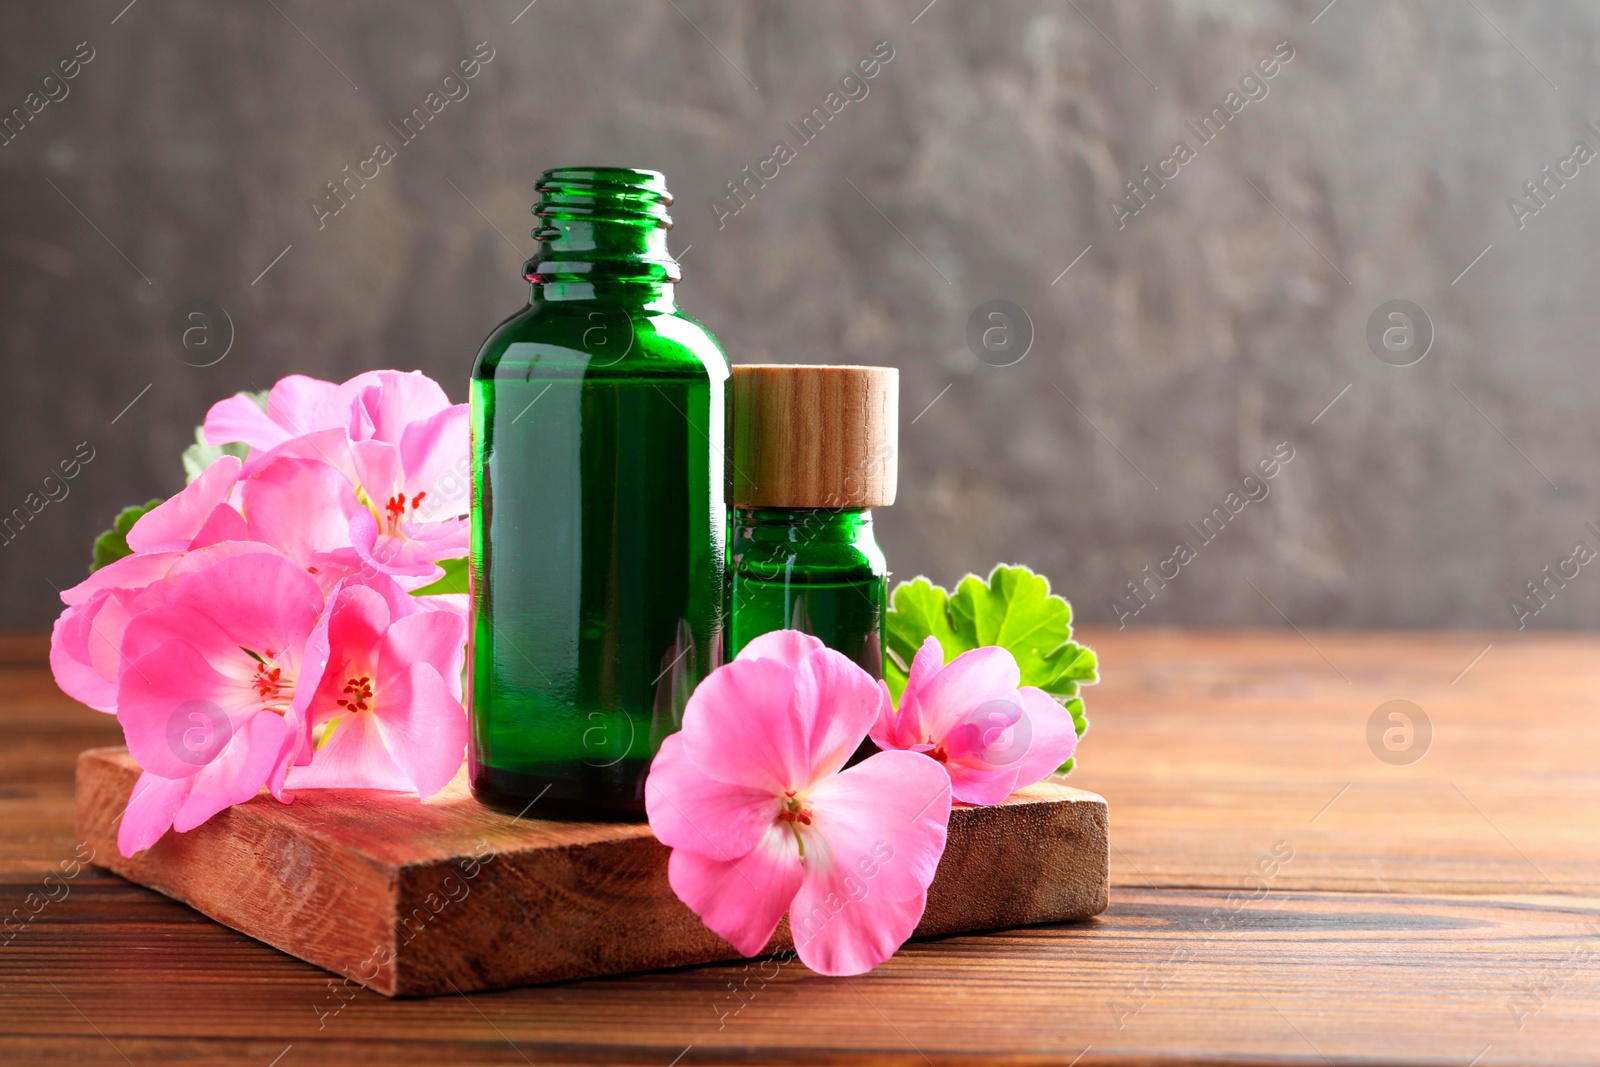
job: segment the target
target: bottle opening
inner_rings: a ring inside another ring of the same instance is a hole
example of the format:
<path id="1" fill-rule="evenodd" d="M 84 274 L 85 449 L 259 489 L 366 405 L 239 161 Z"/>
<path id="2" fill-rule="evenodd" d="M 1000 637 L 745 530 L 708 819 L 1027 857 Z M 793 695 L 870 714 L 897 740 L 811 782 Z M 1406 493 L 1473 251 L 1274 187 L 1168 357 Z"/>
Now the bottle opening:
<path id="1" fill-rule="evenodd" d="M 542 247 L 524 267 L 525 278 L 535 284 L 553 281 L 611 279 L 662 283 L 680 281 L 681 270 L 666 248 L 666 233 L 674 223 L 667 209 L 674 202 L 660 171 L 617 167 L 574 167 L 547 169 L 533 185 L 539 198 L 531 210 L 540 222 L 531 235 Z"/>

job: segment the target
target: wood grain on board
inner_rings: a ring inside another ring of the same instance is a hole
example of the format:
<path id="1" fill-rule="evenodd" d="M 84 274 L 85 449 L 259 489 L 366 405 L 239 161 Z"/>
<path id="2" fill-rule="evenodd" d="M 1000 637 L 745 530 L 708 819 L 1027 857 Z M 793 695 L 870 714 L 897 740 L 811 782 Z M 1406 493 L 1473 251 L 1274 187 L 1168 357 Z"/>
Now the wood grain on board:
<path id="1" fill-rule="evenodd" d="M 666 879 L 668 853 L 645 824 L 556 822 L 495 812 L 472 799 L 463 770 L 441 794 L 427 800 L 368 790 L 301 790 L 291 805 L 261 796 L 126 859 L 116 849 L 116 824 L 140 771 L 124 749 L 86 750 L 77 761 L 78 837 L 94 850 L 95 862 L 278 948 L 387 995 L 428 996 L 723 960 L 740 955 L 676 899 Z M 1020 791 L 1001 806 L 953 810 L 947 843 L 918 932 L 922 936 L 1089 918 L 1107 906 L 1107 805 L 1095 795 L 1048 780 Z M 794 947 L 786 918 L 765 951 L 778 954 Z"/>

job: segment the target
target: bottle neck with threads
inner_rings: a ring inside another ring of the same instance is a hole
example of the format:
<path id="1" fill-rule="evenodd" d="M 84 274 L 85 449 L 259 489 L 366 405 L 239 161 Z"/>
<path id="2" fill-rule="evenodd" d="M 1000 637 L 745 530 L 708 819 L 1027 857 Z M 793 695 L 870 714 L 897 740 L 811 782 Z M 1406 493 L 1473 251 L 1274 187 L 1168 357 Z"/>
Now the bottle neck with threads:
<path id="1" fill-rule="evenodd" d="M 529 303 L 587 301 L 618 303 L 667 312 L 675 309 L 675 283 L 681 279 L 681 269 L 667 249 L 667 233 L 674 224 L 667 210 L 673 200 L 660 173 L 636 168 L 556 168 L 543 173 L 534 185 L 539 198 L 532 210 L 539 222 L 531 234 L 540 247 L 524 266 L 524 276 L 530 284 Z"/>

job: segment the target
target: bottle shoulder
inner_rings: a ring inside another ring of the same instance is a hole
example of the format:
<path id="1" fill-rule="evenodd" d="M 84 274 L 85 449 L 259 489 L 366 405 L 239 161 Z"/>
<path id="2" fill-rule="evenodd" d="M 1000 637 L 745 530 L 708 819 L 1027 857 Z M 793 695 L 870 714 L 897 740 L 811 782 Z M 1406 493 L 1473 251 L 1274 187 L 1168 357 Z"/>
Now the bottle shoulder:
<path id="1" fill-rule="evenodd" d="M 750 535 L 749 531 L 736 528 L 729 542 L 729 565 L 734 574 L 767 580 L 785 576 L 797 577 L 801 580 L 862 581 L 886 577 L 888 573 L 887 561 L 877 543 L 868 535 L 847 540 L 797 539 Z"/>
<path id="2" fill-rule="evenodd" d="M 679 311 L 594 301 L 534 302 L 499 323 L 481 345 L 472 376 L 477 380 L 524 379 L 534 376 L 597 378 L 642 377 L 697 378 L 718 385 L 730 377 L 728 362 L 717 339 L 703 325 Z"/>

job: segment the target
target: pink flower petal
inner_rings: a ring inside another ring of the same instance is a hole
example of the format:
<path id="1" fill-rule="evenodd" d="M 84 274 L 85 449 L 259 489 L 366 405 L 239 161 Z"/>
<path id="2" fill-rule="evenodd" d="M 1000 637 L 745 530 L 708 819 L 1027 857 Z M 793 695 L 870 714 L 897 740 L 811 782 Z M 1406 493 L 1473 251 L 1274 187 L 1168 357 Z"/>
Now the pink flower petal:
<path id="1" fill-rule="evenodd" d="M 937 637 L 930 635 L 924 641 L 914 657 L 907 681 L 906 690 L 915 693 L 927 684 L 944 667 L 944 655 L 942 646 Z"/>
<path id="2" fill-rule="evenodd" d="M 807 839 L 807 877 L 827 875 L 830 879 L 852 873 L 869 884 L 871 894 L 890 900 L 906 900 L 925 890 L 932 881 L 946 842 L 951 796 L 949 778 L 936 762 L 920 754 L 898 751 L 877 752 L 863 762 L 813 786 L 805 795 L 814 814 Z M 813 836 L 827 843 L 813 851 Z"/>
<path id="3" fill-rule="evenodd" d="M 797 630 L 777 630 L 760 635 L 745 645 L 735 658 L 740 659 L 771 658 L 797 669 L 808 654 L 825 646 L 820 639 Z"/>
<path id="4" fill-rule="evenodd" d="M 279 763 L 283 747 L 288 740 L 288 731 L 283 719 L 275 713 L 263 711 L 250 716 L 234 734 L 217 758 L 192 777 L 189 794 L 174 816 L 173 827 L 180 833 L 194 828 L 226 808 L 253 798 L 265 785 L 273 767 Z"/>
<path id="5" fill-rule="evenodd" d="M 380 659 L 383 668 L 391 669 L 390 664 L 403 668 L 407 663 L 426 663 L 434 667 L 444 680 L 454 701 L 461 700 L 461 674 L 464 661 L 467 621 L 455 612 L 423 611 L 392 622 L 385 634 Z"/>
<path id="6" fill-rule="evenodd" d="M 373 572 L 402 577 L 424 577 L 431 581 L 442 575 L 442 570 L 435 564 L 434 559 L 460 558 L 466 546 L 458 537 L 448 544 L 440 546 L 381 532 L 377 521 L 369 510 L 362 508 L 354 512 L 349 521 L 350 540 L 363 562 Z"/>
<path id="7" fill-rule="evenodd" d="M 954 798 L 964 803 L 979 805 L 993 805 L 1002 803 L 1019 785 L 1019 769 L 1015 766 L 996 766 L 987 764 L 978 759 L 970 759 L 962 761 L 951 760 L 941 765 L 949 777 Z"/>
<path id="8" fill-rule="evenodd" d="M 239 442 L 244 442 L 254 449 L 268 450 L 290 439 L 291 432 L 275 421 L 249 396 L 236 395 L 214 403 L 207 414 L 204 424 L 204 431 L 207 441 L 213 446 Z"/>
<path id="9" fill-rule="evenodd" d="M 916 740 L 941 739 L 964 722 L 972 710 L 990 700 L 1015 699 L 1015 692 L 1020 681 L 1020 671 L 1011 652 L 997 646 L 986 646 L 964 652 L 927 678 L 908 700 L 909 689 L 902 693 L 900 709 L 902 716 L 909 711 L 917 716 L 923 736 Z"/>
<path id="10" fill-rule="evenodd" d="M 273 545 L 302 567 L 310 566 L 316 555 L 350 547 L 349 516 L 362 508 L 348 480 L 341 472 L 321 460 L 279 458 L 260 468 L 241 483 L 242 506 L 249 525 L 249 538 Z"/>
<path id="11" fill-rule="evenodd" d="M 284 758 L 274 768 L 268 784 L 276 799 L 287 802 L 293 799 L 287 791 L 287 774 L 290 766 L 308 764 L 313 755 L 312 732 L 312 706 L 329 670 L 330 652 L 329 628 L 332 612 L 324 610 L 301 651 L 296 688 L 290 710 L 285 717 L 286 725 L 292 736 L 292 743 L 286 746 Z"/>
<path id="12" fill-rule="evenodd" d="M 319 425 L 351 426 L 352 411 L 359 411 L 359 417 L 354 421 L 369 428 L 353 438 L 368 437 L 398 445 L 407 426 L 430 417 L 451 405 L 448 398 L 436 382 L 417 371 L 407 372 L 382 370 L 362 373 L 340 385 L 324 400 L 318 411 Z"/>
<path id="13" fill-rule="evenodd" d="M 62 592 L 61 596 L 63 603 L 74 606 L 84 603 L 97 593 L 114 588 L 137 589 L 146 587 L 162 579 L 182 553 L 177 551 L 152 553 L 141 553 L 124 557 L 92 573 L 88 579 Z"/>
<path id="14" fill-rule="evenodd" d="M 926 892 L 904 901 L 891 901 L 870 895 L 854 901 L 848 895 L 849 890 L 843 880 L 821 879 L 802 885 L 790 913 L 791 928 L 802 931 L 795 934 L 796 953 L 805 965 L 819 974 L 831 976 L 851 976 L 865 973 L 889 959 L 914 932 L 925 910 Z"/>
<path id="15" fill-rule="evenodd" d="M 288 437 L 302 435 L 330 426 L 317 423 L 317 414 L 322 404 L 337 388 L 334 383 L 301 375 L 290 375 L 278 380 L 269 393 L 267 410 L 273 421 L 285 428 Z"/>
<path id="16" fill-rule="evenodd" d="M 790 712 L 798 672 L 777 660 L 763 658 L 733 661 L 714 671 L 692 693 L 685 709 L 683 734 L 687 757 L 705 773 L 723 782 L 748 786 L 778 797 L 812 781 L 810 723 Z"/>
<path id="17" fill-rule="evenodd" d="M 323 607 L 323 596 L 315 580 L 293 562 L 279 555 L 261 552 L 248 552 L 229 558 L 185 578 L 171 593 L 168 603 L 188 607 L 212 619 L 218 629 L 236 645 L 264 656 L 280 656 L 287 651 L 296 651 L 312 629 Z"/>
<path id="18" fill-rule="evenodd" d="M 193 782 L 188 778 L 173 780 L 165 779 L 145 771 L 136 782 L 118 828 L 118 849 L 122 856 L 130 857 L 154 844 L 172 825 L 174 816 L 188 796 Z"/>
<path id="19" fill-rule="evenodd" d="M 842 975 L 863 973 L 890 957 L 915 929 L 946 842 L 951 798 L 949 780 L 936 763 L 916 753 L 883 752 L 817 785 L 807 794 L 814 816 L 806 836 L 805 877 L 789 915 L 798 953 L 807 966 L 821 974 Z"/>
<path id="20" fill-rule="evenodd" d="M 179 550 L 187 549 L 218 505 L 224 505 L 239 475 L 241 462 L 237 457 L 225 455 L 215 461 L 182 491 L 138 519 L 126 534 L 127 545 L 136 553 Z"/>
<path id="21" fill-rule="evenodd" d="M 343 688 L 353 680 L 365 677 L 371 680 L 378 672 L 379 651 L 392 621 L 386 600 L 377 592 L 364 586 L 346 585 L 336 593 L 332 603 L 317 626 L 325 631 L 327 646 L 327 660 L 315 698 L 308 708 L 309 724 L 316 725 L 347 713 L 337 702 L 347 696 Z"/>
<path id="22" fill-rule="evenodd" d="M 266 451 L 252 451 L 241 471 L 241 478 L 249 478 L 269 464 L 281 459 L 303 459 L 324 462 L 343 473 L 352 486 L 359 484 L 345 429 L 336 426 L 293 437 Z"/>
<path id="23" fill-rule="evenodd" d="M 888 698 L 886 688 L 844 655 L 831 649 L 818 648 L 805 656 L 795 673 L 794 689 L 790 707 L 790 721 L 806 728 L 800 757 L 811 772 L 811 779 L 796 779 L 800 787 L 835 774 L 863 741 Z"/>
<path id="24" fill-rule="evenodd" d="M 250 540 L 250 535 L 243 517 L 230 504 L 224 503 L 216 506 L 205 522 L 197 532 L 188 547 L 193 548 L 207 547 L 221 542 Z"/>
<path id="25" fill-rule="evenodd" d="M 1040 688 L 1022 687 L 1019 691 L 1031 735 L 1026 753 L 1017 763 L 1018 777 L 1016 787 L 1021 788 L 1041 780 L 1051 774 L 1075 752 L 1078 737 L 1069 711 Z"/>
<path id="26" fill-rule="evenodd" d="M 260 706 L 246 683 L 220 674 L 191 642 L 175 638 L 155 646 L 146 654 L 130 662 L 122 674 L 116 710 L 132 757 L 143 768 L 170 779 L 193 777 L 231 741 L 234 731 Z M 170 614 L 170 609 L 155 609 L 129 627 L 137 641 L 157 613 Z"/>
<path id="27" fill-rule="evenodd" d="M 68 608 L 59 616 L 53 627 L 49 659 L 52 673 L 59 687 L 70 697 L 98 711 L 115 713 L 118 687 L 115 677 L 108 677 L 96 669 L 92 645 L 105 639 L 97 634 L 95 628 L 96 618 L 112 593 L 108 589 L 86 604 Z"/>
<path id="28" fill-rule="evenodd" d="M 368 712 L 351 714 L 340 719 L 324 745 L 313 753 L 308 764 L 289 768 L 287 784 L 290 789 L 315 788 L 364 788 L 403 792 L 413 791 L 413 784 L 409 775 L 400 768 L 385 746 L 374 717 Z"/>
<path id="29" fill-rule="evenodd" d="M 414 497 L 419 493 L 440 494 L 440 482 L 470 452 L 470 418 L 468 404 L 449 407 L 427 418 L 411 423 L 404 428 L 399 443 L 399 452 L 404 473 L 403 491 Z M 464 505 L 456 510 L 465 513 Z"/>
<path id="30" fill-rule="evenodd" d="M 650 825 L 657 839 L 670 847 L 699 853 L 707 857 L 728 861 L 746 854 L 766 835 L 781 808 L 778 799 L 768 791 L 718 781 L 702 773 L 686 756 L 681 732 L 667 737 L 655 758 L 646 781 L 645 800 Z"/>
<path id="31" fill-rule="evenodd" d="M 436 669 L 429 663 L 414 663 L 403 673 L 382 678 L 378 701 L 371 713 L 376 717 L 379 732 L 392 758 L 409 779 L 409 787 L 424 799 L 437 793 L 453 779 L 464 761 L 468 732 L 466 712 Z"/>
<path id="32" fill-rule="evenodd" d="M 922 720 L 918 695 L 930 679 L 938 674 L 944 664 L 943 649 L 937 638 L 929 635 L 915 654 L 897 710 L 892 704 L 883 710 L 871 731 L 872 740 L 882 749 L 907 748 L 923 743 L 928 734 Z"/>
<path id="33" fill-rule="evenodd" d="M 803 874 L 795 840 L 787 828 L 773 822 L 755 847 L 736 860 L 712 859 L 687 849 L 674 849 L 668 863 L 669 882 L 676 896 L 700 917 L 707 927 L 730 943 L 743 955 L 755 955 L 766 945 L 801 885 Z"/>

